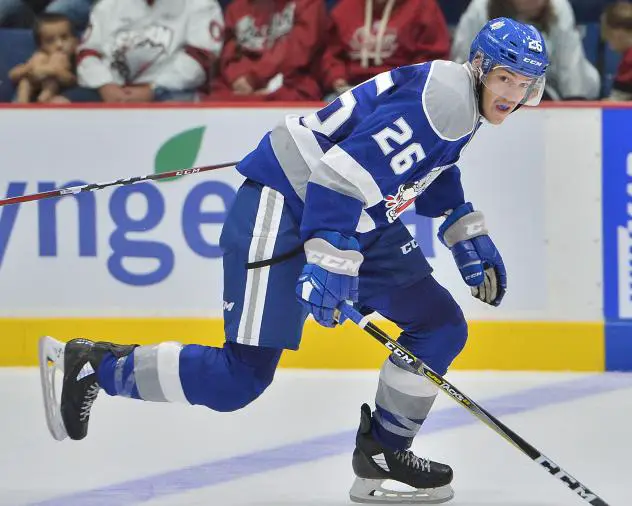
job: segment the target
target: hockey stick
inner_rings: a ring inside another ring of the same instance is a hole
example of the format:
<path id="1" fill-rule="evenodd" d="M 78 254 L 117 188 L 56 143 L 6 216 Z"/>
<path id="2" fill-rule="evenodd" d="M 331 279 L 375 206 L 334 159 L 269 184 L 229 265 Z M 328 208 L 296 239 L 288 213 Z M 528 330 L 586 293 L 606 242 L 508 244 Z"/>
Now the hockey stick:
<path id="1" fill-rule="evenodd" d="M 438 374 L 366 318 L 351 306 L 344 304 L 340 307 L 342 313 L 382 344 L 389 350 L 419 373 L 434 383 L 454 400 L 469 411 L 480 420 L 514 446 L 540 465 L 583 499 L 593 506 L 609 506 L 606 502 L 550 459 L 514 432 Z"/>
<path id="2" fill-rule="evenodd" d="M 232 162 L 194 168 L 176 170 L 162 173 L 134 177 L 101 183 L 93 183 L 85 185 L 59 189 L 21 196 L 0 199 L 0 207 L 8 205 L 57 197 L 104 189 L 111 186 L 128 185 L 144 181 L 155 181 L 175 177 L 201 173 L 227 167 L 235 166 L 238 162 Z"/>

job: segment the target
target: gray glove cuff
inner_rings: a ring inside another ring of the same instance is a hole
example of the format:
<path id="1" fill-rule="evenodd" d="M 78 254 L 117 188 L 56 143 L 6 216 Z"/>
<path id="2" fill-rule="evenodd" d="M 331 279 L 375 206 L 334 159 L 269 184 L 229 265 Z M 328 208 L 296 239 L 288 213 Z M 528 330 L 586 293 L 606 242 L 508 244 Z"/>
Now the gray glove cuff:
<path id="1" fill-rule="evenodd" d="M 445 232 L 443 236 L 444 243 L 450 248 L 459 242 L 483 235 L 489 234 L 486 228 L 483 212 L 475 211 L 462 217 L 450 226 Z"/>
<path id="2" fill-rule="evenodd" d="M 321 238 L 313 238 L 305 242 L 304 247 L 308 264 L 315 264 L 332 273 L 353 276 L 358 276 L 360 267 L 364 259 L 363 255 L 359 251 L 351 250 L 340 250 Z"/>

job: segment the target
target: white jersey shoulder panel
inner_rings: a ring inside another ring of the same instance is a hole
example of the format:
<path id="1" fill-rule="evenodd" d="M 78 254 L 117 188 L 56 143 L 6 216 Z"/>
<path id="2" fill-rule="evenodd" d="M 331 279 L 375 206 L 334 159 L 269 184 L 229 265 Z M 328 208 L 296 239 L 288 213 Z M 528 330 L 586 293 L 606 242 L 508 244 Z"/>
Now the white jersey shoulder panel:
<path id="1" fill-rule="evenodd" d="M 435 132 L 442 140 L 455 141 L 471 133 L 476 125 L 479 114 L 473 76 L 467 67 L 453 62 L 438 60 L 433 62 L 422 95 L 423 108 L 429 123 Z"/>

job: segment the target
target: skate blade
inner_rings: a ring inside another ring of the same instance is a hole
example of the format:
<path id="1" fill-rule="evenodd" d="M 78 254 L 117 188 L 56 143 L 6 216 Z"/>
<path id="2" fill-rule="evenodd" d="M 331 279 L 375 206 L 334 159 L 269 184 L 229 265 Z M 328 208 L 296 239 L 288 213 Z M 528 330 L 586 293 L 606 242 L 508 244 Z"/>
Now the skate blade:
<path id="1" fill-rule="evenodd" d="M 68 437 L 61 415 L 60 408 L 60 402 L 56 394 L 55 377 L 56 371 L 60 371 L 63 375 L 64 361 L 64 354 L 65 344 L 49 336 L 39 338 L 38 349 L 40 376 L 42 389 L 45 412 L 48 429 L 54 439 L 61 441 Z"/>
<path id="2" fill-rule="evenodd" d="M 358 503 L 389 504 L 438 504 L 446 502 L 450 500 L 454 497 L 454 491 L 450 485 L 429 489 L 416 489 L 392 480 L 366 479 L 357 477 L 349 493 L 351 501 Z M 405 487 L 410 491 L 401 491 L 383 486 L 388 482 L 395 483 L 401 487 Z"/>

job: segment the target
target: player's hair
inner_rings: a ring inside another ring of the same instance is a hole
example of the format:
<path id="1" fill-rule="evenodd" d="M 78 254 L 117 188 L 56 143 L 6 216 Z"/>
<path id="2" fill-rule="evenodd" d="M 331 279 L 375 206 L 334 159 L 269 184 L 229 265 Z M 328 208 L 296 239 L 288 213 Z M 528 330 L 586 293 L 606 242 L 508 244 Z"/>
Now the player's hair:
<path id="1" fill-rule="evenodd" d="M 625 1 L 618 1 L 618 2 L 607 5 L 603 13 L 603 22 L 606 28 L 613 29 L 621 29 L 632 32 L 632 3 Z"/>
<path id="2" fill-rule="evenodd" d="M 70 25 L 73 35 L 76 35 L 75 27 L 71 19 L 65 15 L 56 13 L 50 13 L 44 12 L 37 15 L 34 22 L 33 27 L 33 36 L 37 47 L 39 47 L 41 43 L 41 28 L 44 24 L 48 23 L 61 22 L 66 22 Z"/>
<path id="3" fill-rule="evenodd" d="M 488 5 L 488 15 L 489 19 L 493 19 L 501 17 L 505 17 L 523 21 L 533 25 L 541 31 L 546 33 L 549 32 L 556 19 L 556 14 L 551 1 L 547 0 L 542 10 L 535 19 L 527 19 L 521 20 L 519 14 L 512 1 L 508 0 L 489 0 Z"/>

